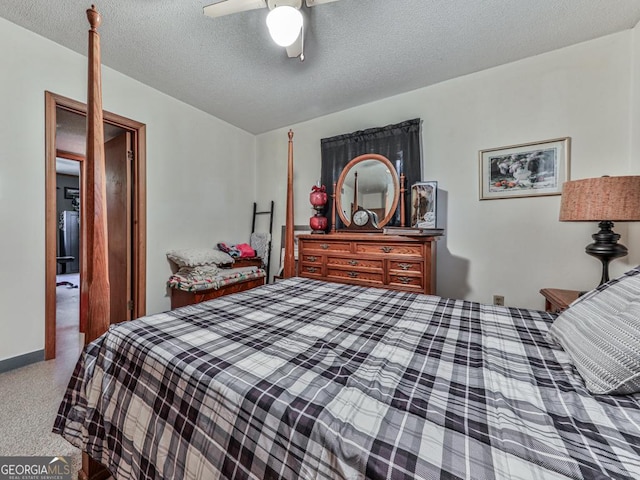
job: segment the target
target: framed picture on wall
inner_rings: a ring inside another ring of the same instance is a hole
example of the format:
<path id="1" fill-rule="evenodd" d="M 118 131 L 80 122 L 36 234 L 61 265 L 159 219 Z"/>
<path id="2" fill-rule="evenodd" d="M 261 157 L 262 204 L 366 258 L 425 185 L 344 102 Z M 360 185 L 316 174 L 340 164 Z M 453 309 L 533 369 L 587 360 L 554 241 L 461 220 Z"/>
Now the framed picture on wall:
<path id="1" fill-rule="evenodd" d="M 437 224 L 437 181 L 425 181 L 413 184 L 411 188 L 411 226 L 417 228 L 436 228 Z"/>
<path id="2" fill-rule="evenodd" d="M 570 144 L 570 136 L 556 139 L 482 150 L 479 152 L 480 172 L 480 186 L 479 190 L 480 200 L 498 199 L 535 196 L 560 195 L 563 182 L 569 180 Z"/>
<path id="3" fill-rule="evenodd" d="M 64 198 L 67 199 L 73 199 L 79 197 L 80 193 L 79 188 L 73 187 L 64 187 Z"/>

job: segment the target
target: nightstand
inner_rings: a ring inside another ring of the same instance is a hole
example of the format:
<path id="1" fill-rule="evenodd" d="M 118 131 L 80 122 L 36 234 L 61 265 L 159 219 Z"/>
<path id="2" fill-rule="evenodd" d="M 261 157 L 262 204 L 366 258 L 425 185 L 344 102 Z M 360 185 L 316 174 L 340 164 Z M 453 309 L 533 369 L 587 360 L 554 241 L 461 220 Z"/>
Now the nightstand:
<path id="1" fill-rule="evenodd" d="M 545 288 L 539 291 L 545 297 L 545 311 L 555 313 L 559 313 L 565 309 L 575 300 L 580 296 L 580 291 L 549 288 Z"/>

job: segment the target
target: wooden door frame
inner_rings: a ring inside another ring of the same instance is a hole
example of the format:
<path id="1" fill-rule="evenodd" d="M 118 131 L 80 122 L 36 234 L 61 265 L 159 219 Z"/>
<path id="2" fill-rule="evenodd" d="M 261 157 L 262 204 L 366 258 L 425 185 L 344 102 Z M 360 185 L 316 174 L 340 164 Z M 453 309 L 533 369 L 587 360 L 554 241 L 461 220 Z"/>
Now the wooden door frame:
<path id="1" fill-rule="evenodd" d="M 45 349 L 45 360 L 54 359 L 56 354 L 56 278 L 57 270 L 56 253 L 57 221 L 56 198 L 56 107 L 87 117 L 87 108 L 86 104 L 45 90 Z M 104 110 L 104 122 L 117 126 L 131 133 L 133 144 L 133 203 L 132 212 L 133 222 L 132 231 L 133 241 L 132 248 L 133 262 L 132 266 L 133 304 L 132 318 L 137 318 L 146 314 L 146 125 Z M 83 267 L 81 263 L 81 275 Z"/>

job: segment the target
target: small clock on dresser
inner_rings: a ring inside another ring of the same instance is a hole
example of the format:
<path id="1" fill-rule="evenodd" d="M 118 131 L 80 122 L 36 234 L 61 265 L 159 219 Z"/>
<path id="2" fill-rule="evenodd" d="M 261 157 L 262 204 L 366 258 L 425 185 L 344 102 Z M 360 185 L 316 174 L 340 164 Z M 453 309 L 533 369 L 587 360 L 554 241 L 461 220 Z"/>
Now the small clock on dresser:
<path id="1" fill-rule="evenodd" d="M 380 227 L 378 225 L 378 218 L 376 213 L 366 209 L 360 207 L 354 212 L 352 216 L 352 221 L 345 227 L 349 230 L 366 231 L 380 231 Z"/>

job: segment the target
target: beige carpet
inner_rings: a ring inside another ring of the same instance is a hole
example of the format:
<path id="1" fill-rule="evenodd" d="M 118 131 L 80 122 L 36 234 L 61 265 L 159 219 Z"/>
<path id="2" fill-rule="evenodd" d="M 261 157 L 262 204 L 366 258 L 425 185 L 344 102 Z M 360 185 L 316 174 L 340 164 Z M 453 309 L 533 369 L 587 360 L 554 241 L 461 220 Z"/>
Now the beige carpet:
<path id="1" fill-rule="evenodd" d="M 16 370 L 0 374 L 0 423 L 2 431 L 0 438 L 0 456 L 73 456 L 74 472 L 80 468 L 80 451 L 74 447 L 61 437 L 52 433 L 51 431 L 58 407 L 73 369 L 62 365 L 56 360 L 33 364 Z"/>
<path id="2" fill-rule="evenodd" d="M 78 332 L 78 304 L 79 290 L 60 285 L 57 289 L 57 354 L 55 360 L 40 362 L 18 369 L 0 374 L 0 456 L 72 456 L 73 471 L 77 472 L 81 467 L 81 452 L 58 435 L 54 435 L 51 431 L 58 407 L 80 352 L 81 342 Z M 72 280 L 72 275 L 66 275 L 64 279 Z"/>

